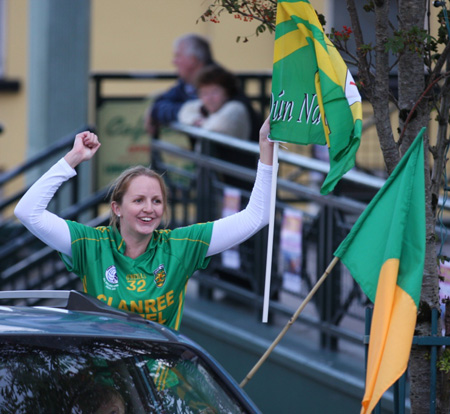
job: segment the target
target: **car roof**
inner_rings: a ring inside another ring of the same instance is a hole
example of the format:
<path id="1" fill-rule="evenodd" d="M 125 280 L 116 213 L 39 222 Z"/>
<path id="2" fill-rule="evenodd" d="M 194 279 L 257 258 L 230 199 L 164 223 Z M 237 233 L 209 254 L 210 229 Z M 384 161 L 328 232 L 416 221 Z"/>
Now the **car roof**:
<path id="1" fill-rule="evenodd" d="M 92 297 L 77 291 L 44 291 L 0 291 L 0 335 L 14 334 L 15 335 L 39 334 L 52 335 L 111 337 L 118 338 L 136 339 L 190 343 L 184 336 L 169 328 L 145 319 L 138 314 L 127 312 L 112 308 Z M 34 306 L 22 305 L 10 305 L 11 301 L 20 301 L 35 302 Z"/>
<path id="2" fill-rule="evenodd" d="M 235 381 L 205 349 L 182 334 L 170 328 L 148 320 L 137 314 L 112 308 L 103 302 L 89 295 L 76 291 L 43 290 L 31 291 L 0 291 L 0 338 L 20 337 L 40 335 L 44 336 L 91 337 L 98 339 L 106 339 L 143 340 L 155 343 L 185 346 L 192 350 L 202 359 L 206 360 L 217 376 L 227 383 L 230 390 L 234 389 L 234 394 L 242 404 L 248 408 L 249 412 L 260 412 L 257 408 Z"/>

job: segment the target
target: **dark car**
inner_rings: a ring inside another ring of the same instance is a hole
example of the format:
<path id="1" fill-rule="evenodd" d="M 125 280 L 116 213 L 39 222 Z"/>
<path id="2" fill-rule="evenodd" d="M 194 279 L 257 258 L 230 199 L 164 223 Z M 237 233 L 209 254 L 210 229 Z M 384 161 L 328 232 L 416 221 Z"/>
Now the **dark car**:
<path id="1" fill-rule="evenodd" d="M 114 309 L 91 297 L 75 291 L 14 291 L 0 293 L 0 413 L 59 413 L 126 414 L 139 413 L 183 414 L 196 413 L 260 413 L 258 409 L 232 378 L 206 351 L 183 335 L 140 316 Z"/>

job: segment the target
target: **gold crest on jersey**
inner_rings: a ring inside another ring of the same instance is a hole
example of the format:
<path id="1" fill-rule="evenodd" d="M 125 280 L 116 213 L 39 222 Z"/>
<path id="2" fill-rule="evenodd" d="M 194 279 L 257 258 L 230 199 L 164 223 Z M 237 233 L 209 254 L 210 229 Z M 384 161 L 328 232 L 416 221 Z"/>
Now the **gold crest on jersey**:
<path id="1" fill-rule="evenodd" d="M 163 286 L 166 280 L 166 272 L 163 264 L 160 264 L 157 269 L 153 271 L 155 284 L 159 288 Z"/>

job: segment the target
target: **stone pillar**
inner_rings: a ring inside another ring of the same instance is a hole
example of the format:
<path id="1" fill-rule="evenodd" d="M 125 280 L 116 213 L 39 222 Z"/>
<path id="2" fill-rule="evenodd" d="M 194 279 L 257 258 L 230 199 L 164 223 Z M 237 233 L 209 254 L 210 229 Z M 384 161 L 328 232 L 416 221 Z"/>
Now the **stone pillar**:
<path id="1" fill-rule="evenodd" d="M 34 1 L 29 2 L 29 75 L 27 84 L 28 92 L 28 154 L 32 155 L 46 147 L 53 142 L 87 124 L 88 120 L 89 45 L 90 41 L 90 0 L 44 0 Z"/>

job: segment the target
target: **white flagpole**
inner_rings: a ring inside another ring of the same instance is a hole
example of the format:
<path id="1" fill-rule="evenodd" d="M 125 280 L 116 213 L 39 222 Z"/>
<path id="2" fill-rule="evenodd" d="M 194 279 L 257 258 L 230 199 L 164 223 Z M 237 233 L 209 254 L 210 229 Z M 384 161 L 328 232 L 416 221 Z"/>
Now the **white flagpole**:
<path id="1" fill-rule="evenodd" d="M 273 167 L 271 188 L 270 209 L 269 229 L 268 236 L 265 282 L 262 323 L 268 323 L 268 316 L 270 296 L 271 272 L 272 266 L 273 244 L 274 235 L 275 217 L 276 196 L 277 190 L 278 161 L 278 156 L 279 142 L 275 142 L 273 150 Z"/>

